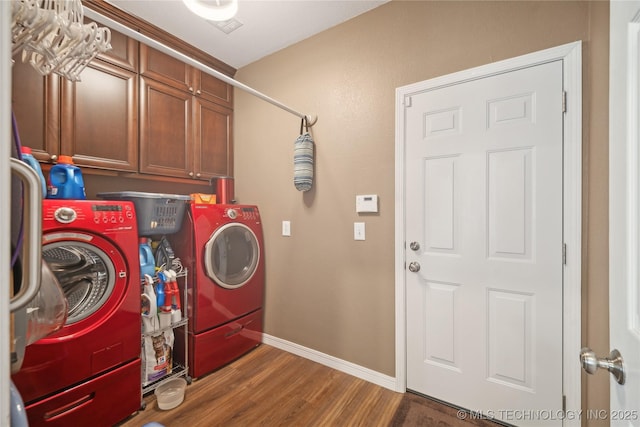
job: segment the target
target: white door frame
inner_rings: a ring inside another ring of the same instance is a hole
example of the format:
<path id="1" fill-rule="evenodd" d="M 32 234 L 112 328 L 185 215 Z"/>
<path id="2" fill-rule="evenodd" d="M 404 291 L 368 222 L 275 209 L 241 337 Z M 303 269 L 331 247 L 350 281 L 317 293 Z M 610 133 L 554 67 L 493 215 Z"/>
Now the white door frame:
<path id="1" fill-rule="evenodd" d="M 558 60 L 563 60 L 564 89 L 566 93 L 566 108 L 564 123 L 563 173 L 564 177 L 563 202 L 563 230 L 566 247 L 566 261 L 563 272 L 563 386 L 567 412 L 575 414 L 581 409 L 581 369 L 578 359 L 581 343 L 581 262 L 582 158 L 582 43 L 578 41 L 564 45 L 412 84 L 396 89 L 395 189 L 395 250 L 396 360 L 395 391 L 406 392 L 406 316 L 405 293 L 406 286 L 405 251 L 405 150 L 405 99 L 415 94 L 493 75 Z M 564 426 L 580 425 L 580 420 L 568 416 Z"/>
<path id="2" fill-rule="evenodd" d="M 11 23 L 11 2 L 0 1 L 0 140 L 0 195 L 5 200 L 11 200 L 11 177 L 9 159 L 11 155 L 11 90 L 11 50 L 12 46 L 10 33 Z M 10 335 L 10 316 L 8 287 L 4 285 L 0 295 L 0 356 L 0 425 L 10 425 L 10 356 L 11 350 Z M 4 244 L 0 250 L 0 280 L 5 284 L 11 283 L 9 272 L 11 255 L 9 245 Z M 0 216 L 0 235 L 10 236 L 10 217 L 11 208 L 4 210 Z"/>

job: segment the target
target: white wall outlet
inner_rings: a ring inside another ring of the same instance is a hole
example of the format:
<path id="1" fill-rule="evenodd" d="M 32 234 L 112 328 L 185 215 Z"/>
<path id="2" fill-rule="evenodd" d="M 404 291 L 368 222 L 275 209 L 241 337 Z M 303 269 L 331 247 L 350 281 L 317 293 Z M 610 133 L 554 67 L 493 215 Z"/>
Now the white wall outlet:
<path id="1" fill-rule="evenodd" d="M 354 240 L 358 240 L 363 241 L 365 240 L 365 223 L 363 222 L 355 222 L 354 225 Z"/>
<path id="2" fill-rule="evenodd" d="M 291 226 L 290 221 L 282 221 L 282 236 L 291 236 Z"/>
<path id="3" fill-rule="evenodd" d="M 378 195 L 356 195 L 356 213 L 378 213 Z"/>

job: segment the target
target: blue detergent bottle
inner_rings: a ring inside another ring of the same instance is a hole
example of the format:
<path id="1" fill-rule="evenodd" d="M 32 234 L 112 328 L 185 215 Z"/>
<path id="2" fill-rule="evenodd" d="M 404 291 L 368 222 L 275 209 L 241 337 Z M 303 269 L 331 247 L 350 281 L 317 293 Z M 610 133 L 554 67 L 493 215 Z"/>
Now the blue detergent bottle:
<path id="1" fill-rule="evenodd" d="M 141 237 L 139 240 L 139 248 L 140 270 L 140 277 L 144 278 L 146 274 L 154 278 L 155 272 L 155 261 L 149 239 L 145 237 Z"/>
<path id="2" fill-rule="evenodd" d="M 54 199 L 86 199 L 84 183 L 80 168 L 74 165 L 71 156 L 60 155 L 56 165 L 52 166 L 49 175 L 49 183 L 48 187 L 47 198 Z"/>
<path id="3" fill-rule="evenodd" d="M 42 170 L 38 161 L 33 157 L 31 147 L 21 146 L 21 152 L 22 160 L 35 170 L 39 177 L 41 182 L 42 192 L 42 198 L 46 197 L 47 193 L 47 188 L 45 179 Z"/>

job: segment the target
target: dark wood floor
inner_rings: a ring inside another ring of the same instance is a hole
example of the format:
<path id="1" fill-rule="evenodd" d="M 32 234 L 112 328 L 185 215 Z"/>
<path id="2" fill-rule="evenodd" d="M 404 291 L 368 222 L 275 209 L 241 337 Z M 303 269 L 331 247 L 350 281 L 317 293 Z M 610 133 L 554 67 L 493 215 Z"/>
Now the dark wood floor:
<path id="1" fill-rule="evenodd" d="M 264 344 L 240 359 L 213 373 L 193 381 L 187 388 L 184 402 L 175 409 L 165 411 L 158 409 L 153 393 L 145 397 L 146 408 L 122 423 L 121 427 L 139 427 L 154 421 L 168 427 L 229 426 L 388 426 L 401 400 L 403 395 L 325 366 Z"/>

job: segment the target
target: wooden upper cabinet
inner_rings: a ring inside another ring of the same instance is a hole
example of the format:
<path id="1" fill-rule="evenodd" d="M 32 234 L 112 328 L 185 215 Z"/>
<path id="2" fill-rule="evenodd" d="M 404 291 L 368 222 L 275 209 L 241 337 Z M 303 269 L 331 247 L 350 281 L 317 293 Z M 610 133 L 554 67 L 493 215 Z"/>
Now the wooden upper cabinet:
<path id="1" fill-rule="evenodd" d="M 138 53 L 138 43 L 115 31 L 111 38 L 112 50 L 94 59 L 81 73 L 79 82 L 72 82 L 53 73 L 44 77 L 29 65 L 17 60 L 13 66 L 12 75 L 12 99 L 22 144 L 31 147 L 35 158 L 43 162 L 54 163 L 61 154 L 72 156 L 77 165 L 111 170 L 138 171 L 138 80 L 137 75 Z"/>
<path id="2" fill-rule="evenodd" d="M 174 177 L 207 180 L 214 176 L 231 175 L 233 162 L 232 131 L 233 112 L 232 108 L 233 96 L 232 86 L 185 63 L 155 49 L 142 45 L 140 51 L 141 96 L 140 109 L 140 172 Z"/>
<path id="3" fill-rule="evenodd" d="M 174 178 L 207 180 L 214 176 L 232 175 L 233 156 L 232 135 L 233 107 L 233 87 L 223 81 L 171 56 L 142 44 L 116 31 L 111 31 L 112 49 L 98 56 L 81 72 L 79 82 L 71 82 L 55 74 L 43 77 L 34 69 L 17 58 L 13 68 L 12 107 L 16 117 L 22 144 L 30 147 L 38 161 L 54 163 L 60 155 L 72 155 L 75 164 L 88 168 L 139 173 Z M 189 54 L 189 56 L 233 75 L 234 69 L 163 32 L 122 13 L 103 0 L 85 0 L 85 4 L 128 26 Z"/>
<path id="4" fill-rule="evenodd" d="M 111 39 L 110 43 L 113 48 L 106 52 L 98 55 L 97 58 L 131 71 L 138 72 L 139 44 L 136 40 L 130 38 L 116 31 L 111 30 Z"/>
<path id="5" fill-rule="evenodd" d="M 232 171 L 232 127 L 233 109 L 213 103 L 149 78 L 141 77 L 140 126 L 140 172 L 173 177 L 206 180 L 218 175 L 230 175 Z"/>
<path id="6" fill-rule="evenodd" d="M 185 63 L 159 51 L 143 44 L 140 49 L 140 74 L 144 76 L 186 92 L 193 92 L 193 72 L 191 67 Z"/>
<path id="7" fill-rule="evenodd" d="M 35 158 L 42 162 L 55 161 L 60 153 L 59 143 L 60 139 L 59 131 L 60 109 L 60 77 L 56 75 L 43 76 L 28 63 L 23 63 L 19 58 L 15 58 L 15 62 L 12 66 L 12 109 L 15 116 L 19 135 L 22 145 L 30 147 Z"/>
<path id="8" fill-rule="evenodd" d="M 233 86 L 230 85 L 219 79 L 204 72 L 196 72 L 194 76 L 194 86 L 196 88 L 196 95 L 213 102 L 232 108 L 233 106 Z"/>
<path id="9" fill-rule="evenodd" d="M 233 149 L 232 145 L 233 113 L 232 109 L 196 97 L 194 119 L 194 168 L 197 179 L 209 179 L 215 176 L 233 176 Z"/>
<path id="10" fill-rule="evenodd" d="M 183 178 L 189 178 L 194 174 L 193 167 L 192 126 L 192 95 L 186 92 L 148 78 L 141 77 L 140 128 L 140 172 L 145 173 Z"/>
<path id="11" fill-rule="evenodd" d="M 100 60 L 94 60 L 81 73 L 81 81 L 77 82 L 63 81 L 62 102 L 61 140 L 60 144 L 61 154 L 71 155 L 77 165 L 121 171 L 138 171 L 138 84 L 137 73 Z"/>
<path id="12" fill-rule="evenodd" d="M 145 45 L 141 45 L 140 54 L 140 75 L 147 77 L 219 104 L 232 107 L 233 101 L 233 87 L 221 80 L 164 53 Z"/>

